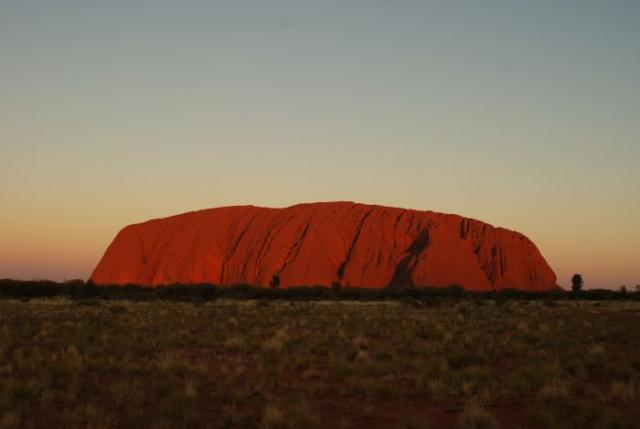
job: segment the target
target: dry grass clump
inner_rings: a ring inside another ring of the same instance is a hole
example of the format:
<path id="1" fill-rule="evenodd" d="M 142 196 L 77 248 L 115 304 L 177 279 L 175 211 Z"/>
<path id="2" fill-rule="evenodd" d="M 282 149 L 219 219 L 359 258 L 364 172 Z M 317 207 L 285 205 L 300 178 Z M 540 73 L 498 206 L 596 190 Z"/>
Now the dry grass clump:
<path id="1" fill-rule="evenodd" d="M 612 399 L 619 401 L 623 403 L 629 403 L 633 402 L 636 398 L 636 393 L 634 383 L 631 381 L 624 382 L 622 381 L 617 381 L 610 384 L 610 394 Z"/>
<path id="2" fill-rule="evenodd" d="M 272 404 L 267 404 L 263 409 L 260 421 L 260 427 L 266 429 L 313 429 L 318 425 L 314 417 L 304 403 L 296 403 L 285 406 L 279 406 Z"/>
<path id="3" fill-rule="evenodd" d="M 497 420 L 492 414 L 485 409 L 476 401 L 470 401 L 465 407 L 459 417 L 458 424 L 458 429 L 493 429 L 499 427 Z"/>
<path id="4" fill-rule="evenodd" d="M 422 419 L 419 419 L 415 417 L 407 417 L 402 420 L 399 423 L 396 427 L 399 429 L 427 429 L 432 427 Z"/>
<path id="5" fill-rule="evenodd" d="M 234 334 L 225 339 L 223 343 L 226 348 L 230 350 L 239 350 L 243 348 L 246 342 L 244 336 L 240 335 Z"/>
<path id="6" fill-rule="evenodd" d="M 570 406 L 572 397 L 571 390 L 569 382 L 563 380 L 559 381 L 554 380 L 544 385 L 538 394 L 537 399 L 546 409 L 552 410 L 558 412 L 566 410 Z"/>
<path id="7" fill-rule="evenodd" d="M 276 333 L 263 342 L 263 349 L 270 352 L 280 352 L 286 345 L 290 339 L 290 336 L 288 332 L 288 328 L 286 326 L 276 331 Z"/>
<path id="8" fill-rule="evenodd" d="M 282 411 L 277 407 L 273 405 L 267 405 L 263 412 L 261 426 L 264 429 L 286 429 L 285 421 L 285 417 Z"/>

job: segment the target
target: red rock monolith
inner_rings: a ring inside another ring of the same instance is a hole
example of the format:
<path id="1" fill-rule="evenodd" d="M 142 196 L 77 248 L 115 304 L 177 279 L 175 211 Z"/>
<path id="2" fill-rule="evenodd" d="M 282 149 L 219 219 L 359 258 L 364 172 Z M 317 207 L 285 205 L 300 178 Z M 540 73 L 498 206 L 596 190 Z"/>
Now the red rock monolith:
<path id="1" fill-rule="evenodd" d="M 91 279 L 97 284 L 136 284 L 152 286 L 160 285 L 206 283 L 225 285 L 244 283 L 266 287 L 275 275 L 280 277 L 280 287 L 303 285 L 330 285 L 338 281 L 342 286 L 381 288 L 391 286 L 432 286 L 441 287 L 458 284 L 470 290 L 486 290 L 512 288 L 540 291 L 555 289 L 556 276 L 534 244 L 522 234 L 456 215 L 344 202 L 302 204 L 280 209 L 249 206 L 224 207 L 191 212 L 128 226 L 120 231 L 93 272 Z"/>

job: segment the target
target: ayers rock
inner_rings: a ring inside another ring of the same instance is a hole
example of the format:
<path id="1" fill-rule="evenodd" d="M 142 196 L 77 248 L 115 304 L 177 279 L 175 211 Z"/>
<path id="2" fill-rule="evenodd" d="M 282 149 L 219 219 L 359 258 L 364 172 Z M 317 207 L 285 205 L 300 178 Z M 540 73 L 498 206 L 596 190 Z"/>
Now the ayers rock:
<path id="1" fill-rule="evenodd" d="M 470 290 L 486 290 L 512 288 L 532 290 L 548 290 L 556 288 L 556 276 L 534 244 L 522 234 L 456 215 L 344 202 L 327 202 L 295 205 L 287 208 L 268 208 L 241 206 L 207 209 L 130 225 L 120 231 L 93 272 L 91 279 L 97 284 L 125 284 L 158 285 L 204 283 L 227 285 L 245 283 L 267 287 L 274 275 L 280 276 L 280 287 L 300 285 L 330 285 L 336 281 L 345 286 L 380 288 L 389 287 L 461 285 Z"/>

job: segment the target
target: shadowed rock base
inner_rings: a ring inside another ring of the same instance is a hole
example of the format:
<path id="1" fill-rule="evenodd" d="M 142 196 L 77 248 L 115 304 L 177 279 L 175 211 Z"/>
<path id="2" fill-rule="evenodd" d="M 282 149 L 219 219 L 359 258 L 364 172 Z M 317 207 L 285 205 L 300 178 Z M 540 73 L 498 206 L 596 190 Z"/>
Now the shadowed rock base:
<path id="1" fill-rule="evenodd" d="M 303 285 L 330 285 L 337 282 L 344 286 L 381 288 L 389 287 L 461 285 L 470 290 L 484 290 L 514 288 L 533 290 L 555 289 L 556 276 L 533 243 L 522 234 L 456 215 L 343 202 L 305 204 L 279 209 L 244 206 L 217 208 L 187 213 L 128 226 L 119 232 L 90 277 L 97 284 L 135 284 L 148 285 L 208 283 L 225 285 L 243 283 L 266 287 L 275 274 L 280 277 L 280 287 Z"/>

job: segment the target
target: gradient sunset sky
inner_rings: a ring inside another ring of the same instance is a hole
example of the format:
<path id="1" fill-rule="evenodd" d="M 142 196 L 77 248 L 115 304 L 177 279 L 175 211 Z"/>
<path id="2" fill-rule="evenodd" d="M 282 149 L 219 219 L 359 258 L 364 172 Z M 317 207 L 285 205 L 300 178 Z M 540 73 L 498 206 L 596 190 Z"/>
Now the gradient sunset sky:
<path id="1" fill-rule="evenodd" d="M 640 285 L 640 1 L 478 1 L 133 1 L 1 0 L 0 9 L 0 277 L 64 279 L 87 278 L 117 231 L 126 224 L 208 207 L 248 204 L 278 207 L 311 201 L 345 200 L 461 214 L 524 233 L 536 243 L 566 288 L 574 271 L 583 274 L 586 288 Z"/>

